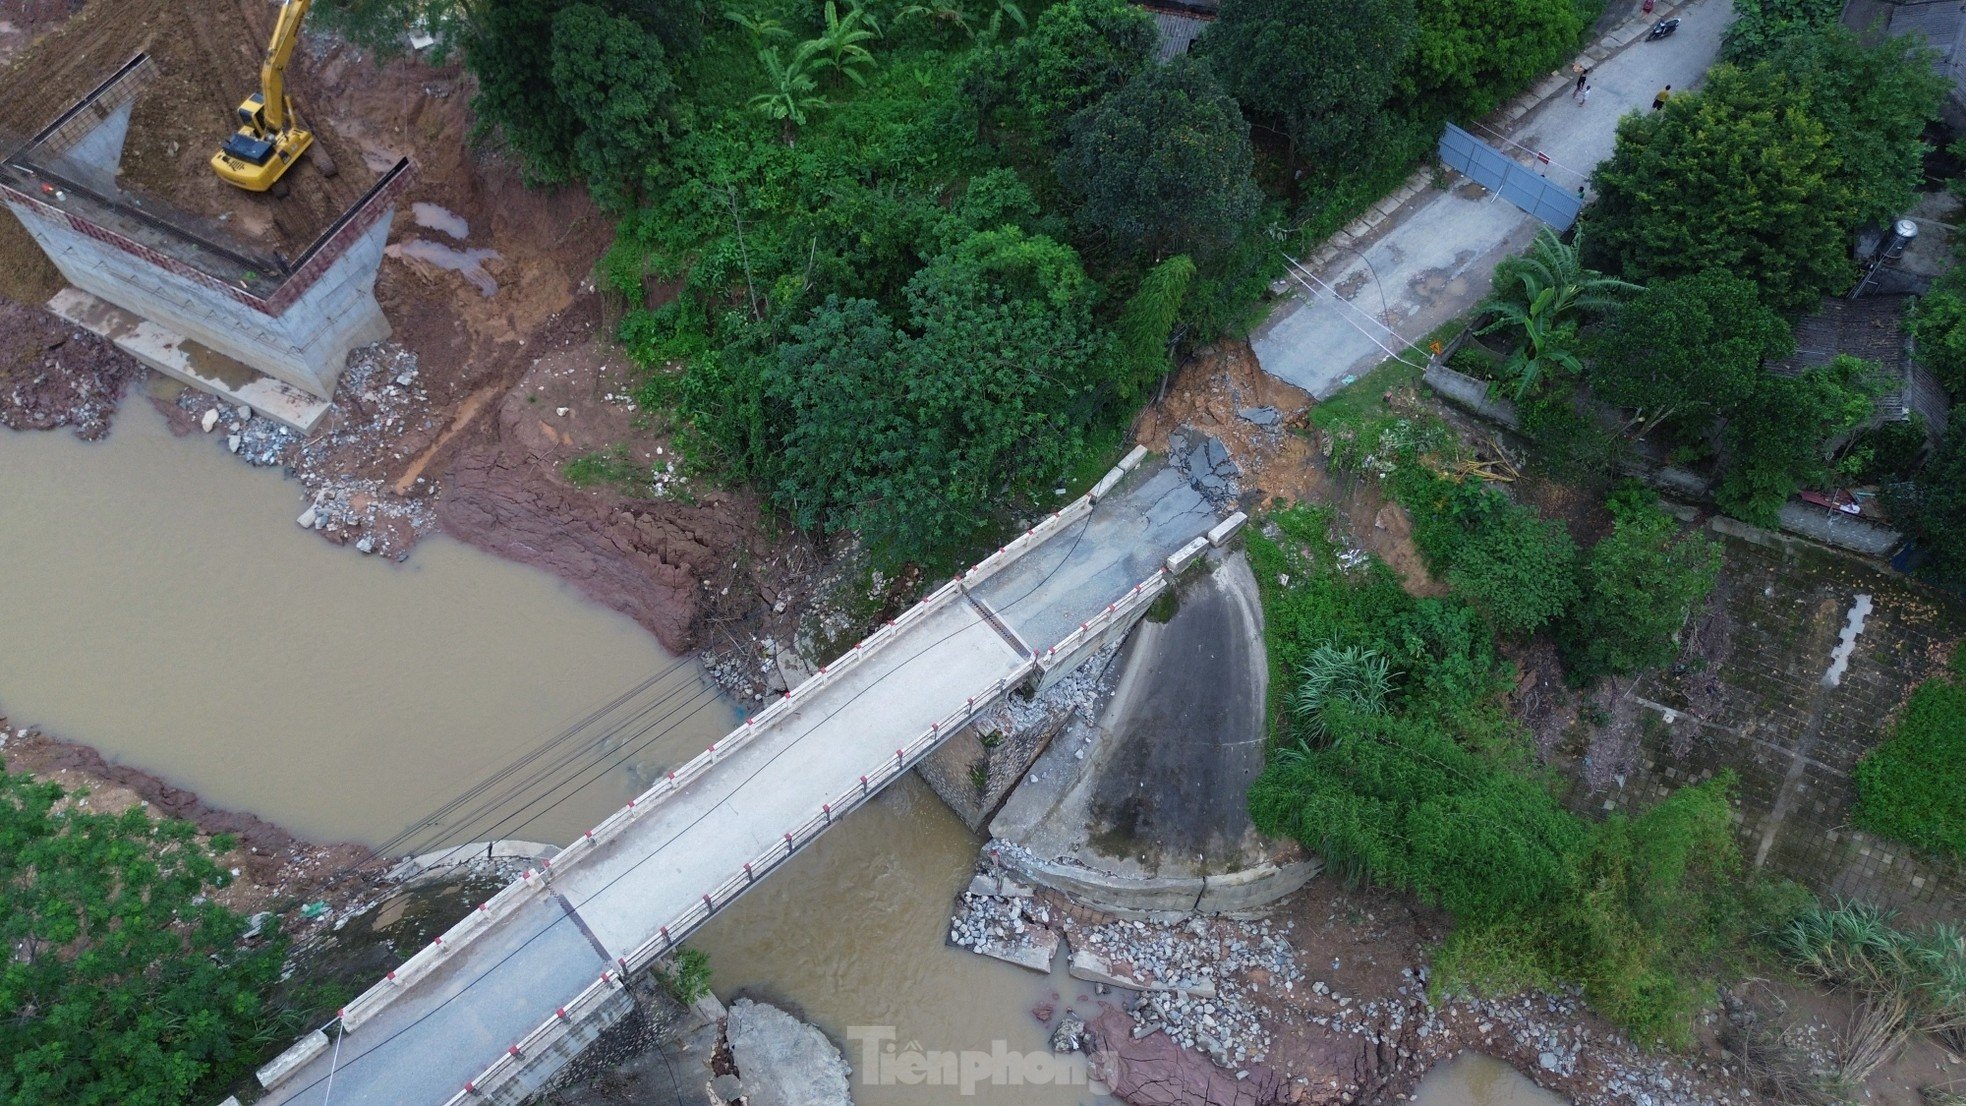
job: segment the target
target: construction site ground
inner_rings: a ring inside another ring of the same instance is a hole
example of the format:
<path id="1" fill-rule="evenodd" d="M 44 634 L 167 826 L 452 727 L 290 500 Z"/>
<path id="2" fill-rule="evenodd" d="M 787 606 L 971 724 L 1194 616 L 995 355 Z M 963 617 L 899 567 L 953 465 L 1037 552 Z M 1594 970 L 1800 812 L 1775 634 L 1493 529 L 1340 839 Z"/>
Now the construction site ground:
<path id="1" fill-rule="evenodd" d="M 306 440 L 224 406 L 212 436 L 256 464 L 279 465 L 301 480 L 324 537 L 395 558 L 439 525 L 463 539 L 547 568 L 641 622 L 673 650 L 687 649 L 703 597 L 729 598 L 740 557 L 728 556 L 752 536 L 757 510 L 744 496 L 706 487 L 575 486 L 561 471 L 565 462 L 633 437 L 637 460 L 655 460 L 667 438 L 638 424 L 628 367 L 609 342 L 590 274 L 613 226 L 578 190 L 528 190 L 516 165 L 494 147 L 470 144 L 472 82 L 461 66 L 414 55 L 379 61 L 320 32 L 305 33 L 288 81 L 301 115 L 339 171 L 328 179 L 310 156 L 287 174 L 285 196 L 248 194 L 221 183 L 206 162 L 232 126 L 231 109 L 253 88 L 277 7 L 258 0 L 29 0 L 20 16 L 0 8 L 0 141 L 31 136 L 139 51 L 150 55 L 158 74 L 137 101 L 119 183 L 132 194 L 171 205 L 188 219 L 293 256 L 354 202 L 400 156 L 412 159 L 416 175 L 398 210 L 375 292 L 395 332 L 385 346 L 355 356 L 326 419 Z M 0 422 L 24 428 L 71 424 L 88 437 L 107 433 L 113 394 L 145 371 L 39 311 L 62 280 L 15 221 L 0 217 L 0 293 L 22 327 L 0 346 Z M 196 433 L 217 401 L 153 382 L 148 390 L 181 433 Z M 57 365 L 86 368 L 84 387 L 49 369 Z"/>

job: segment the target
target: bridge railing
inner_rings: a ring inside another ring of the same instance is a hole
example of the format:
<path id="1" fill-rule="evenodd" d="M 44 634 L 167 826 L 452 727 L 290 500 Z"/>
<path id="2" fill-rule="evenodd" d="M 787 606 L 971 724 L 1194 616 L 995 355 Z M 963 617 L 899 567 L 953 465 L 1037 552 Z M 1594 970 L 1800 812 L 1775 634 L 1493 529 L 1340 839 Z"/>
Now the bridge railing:
<path id="1" fill-rule="evenodd" d="M 626 979 L 666 955 L 708 920 L 889 783 L 915 765 L 957 729 L 1017 685 L 1037 667 L 1035 659 L 1026 659 L 1012 674 L 999 679 L 901 747 L 821 807 L 820 812 L 789 831 L 720 884 L 711 889 L 628 954 L 618 958 L 615 965 L 514 1044 L 448 1100 L 447 1106 L 462 1106 L 521 1071 L 527 1057 L 561 1039 L 584 1014 L 605 1002 L 611 991 L 626 985 Z"/>
<path id="2" fill-rule="evenodd" d="M 961 595 L 962 580 L 952 579 L 759 712 L 751 716 L 723 738 L 672 771 L 575 840 L 551 860 L 542 860 L 538 870 L 530 869 L 342 1008 L 339 1017 L 343 1031 L 350 1031 L 374 1017 L 415 981 L 458 952 L 474 937 L 517 911 L 541 892 L 547 868 L 563 871 L 630 829 L 670 797 L 680 792 L 811 696 L 836 681 L 908 628 Z"/>

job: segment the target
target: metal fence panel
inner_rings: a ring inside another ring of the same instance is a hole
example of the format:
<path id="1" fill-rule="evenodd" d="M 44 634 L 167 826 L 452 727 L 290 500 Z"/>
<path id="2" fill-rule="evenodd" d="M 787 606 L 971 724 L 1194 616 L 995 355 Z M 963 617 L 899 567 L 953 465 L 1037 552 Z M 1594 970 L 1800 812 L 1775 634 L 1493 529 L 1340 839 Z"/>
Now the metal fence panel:
<path id="1" fill-rule="evenodd" d="M 1583 199 L 1516 161 L 1458 126 L 1447 124 L 1439 142 L 1439 156 L 1444 166 L 1462 174 L 1560 232 L 1568 229 L 1581 211 Z"/>

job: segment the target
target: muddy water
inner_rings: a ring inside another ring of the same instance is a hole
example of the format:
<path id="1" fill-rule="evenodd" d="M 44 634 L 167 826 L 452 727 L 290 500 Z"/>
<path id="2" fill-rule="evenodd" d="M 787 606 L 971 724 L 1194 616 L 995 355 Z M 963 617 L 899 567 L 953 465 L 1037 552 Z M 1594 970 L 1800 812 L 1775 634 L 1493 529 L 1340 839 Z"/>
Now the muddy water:
<path id="1" fill-rule="evenodd" d="M 546 575 L 441 538 L 428 541 L 403 565 L 380 563 L 299 530 L 297 484 L 231 458 L 217 439 L 176 440 L 138 394 L 126 400 L 108 440 L 87 445 L 62 432 L 0 434 L 0 711 L 196 790 L 210 803 L 253 812 L 317 839 L 381 840 L 583 714 L 673 663 L 646 632 Z M 685 662 L 642 698 L 675 692 L 671 705 L 695 705 L 695 715 L 663 729 L 617 771 L 597 764 L 591 784 L 549 812 L 544 802 L 500 834 L 565 842 L 624 800 L 658 769 L 681 761 L 729 729 L 735 713 L 706 692 L 694 665 Z"/>
<path id="2" fill-rule="evenodd" d="M 1480 1054 L 1468 1053 L 1435 1070 L 1423 1080 L 1414 1098 L 1414 1106 L 1565 1106 L 1562 1098 L 1540 1087 L 1505 1063 Z"/>
<path id="3" fill-rule="evenodd" d="M 1089 1089 L 1084 1063 L 1051 1057 L 1044 1030 L 1028 1011 L 1043 1000 L 1093 1013 L 1090 985 L 1068 978 L 1057 965 L 1050 978 L 945 946 L 952 898 L 969 880 L 980 844 L 918 778 L 911 775 L 896 783 L 723 913 L 691 941 L 711 957 L 714 990 L 728 1001 L 742 994 L 783 1006 L 818 1024 L 843 1051 L 854 1070 L 851 1087 L 856 1106 L 920 1106 L 961 1101 L 988 1106 L 1051 1106 L 1114 1101 Z M 925 1058 L 922 1071 L 941 1071 L 952 1054 L 958 1081 L 951 1086 L 935 1074 L 906 1083 L 912 1053 Z M 980 1074 L 965 1093 L 959 1077 L 965 1066 Z"/>
<path id="4" fill-rule="evenodd" d="M 212 441 L 175 441 L 143 402 L 128 402 L 109 441 L 88 446 L 62 434 L 0 434 L 0 710 L 192 787 L 213 802 L 267 816 L 309 836 L 376 841 L 670 661 L 643 631 L 542 575 L 444 540 L 426 542 L 404 566 L 381 565 L 297 530 L 295 485 L 239 464 Z M 694 941 L 711 956 L 718 993 L 774 1001 L 816 1022 L 847 1053 L 859 1106 L 908 1106 L 955 1101 L 1043 1106 L 1109 1102 L 1088 1085 L 1083 1064 L 1054 1060 L 1030 1008 L 1044 1001 L 1093 1013 L 1093 995 L 1058 969 L 1047 977 L 948 948 L 944 941 L 952 897 L 967 882 L 979 842 L 912 776 L 893 786 L 716 919 Z M 728 708 L 699 694 L 694 667 L 680 666 L 635 705 L 712 703 L 550 814 L 508 833 L 564 841 L 733 722 Z M 1496 1062 L 1469 1056 L 1429 1077 L 1419 1100 L 1431 1106 L 1542 1106 L 1557 1102 Z"/>

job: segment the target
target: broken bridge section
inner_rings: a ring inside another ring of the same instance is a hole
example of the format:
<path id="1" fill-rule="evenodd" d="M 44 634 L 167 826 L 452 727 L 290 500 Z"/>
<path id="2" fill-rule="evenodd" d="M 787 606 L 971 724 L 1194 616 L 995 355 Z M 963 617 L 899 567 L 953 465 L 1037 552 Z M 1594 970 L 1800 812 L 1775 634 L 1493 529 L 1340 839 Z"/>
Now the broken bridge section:
<path id="1" fill-rule="evenodd" d="M 257 1073 L 268 1105 L 336 1106 L 520 1103 L 633 1005 L 631 982 L 730 902 L 940 745 L 943 739 L 1012 690 L 1063 676 L 1093 649 L 1129 628 L 1183 568 L 1237 532 L 1242 515 L 1223 521 L 1179 471 L 1139 467 L 1147 452 L 1138 448 L 1089 492 L 951 581 L 490 900 L 347 1006 L 332 1025 L 303 1039 Z"/>

